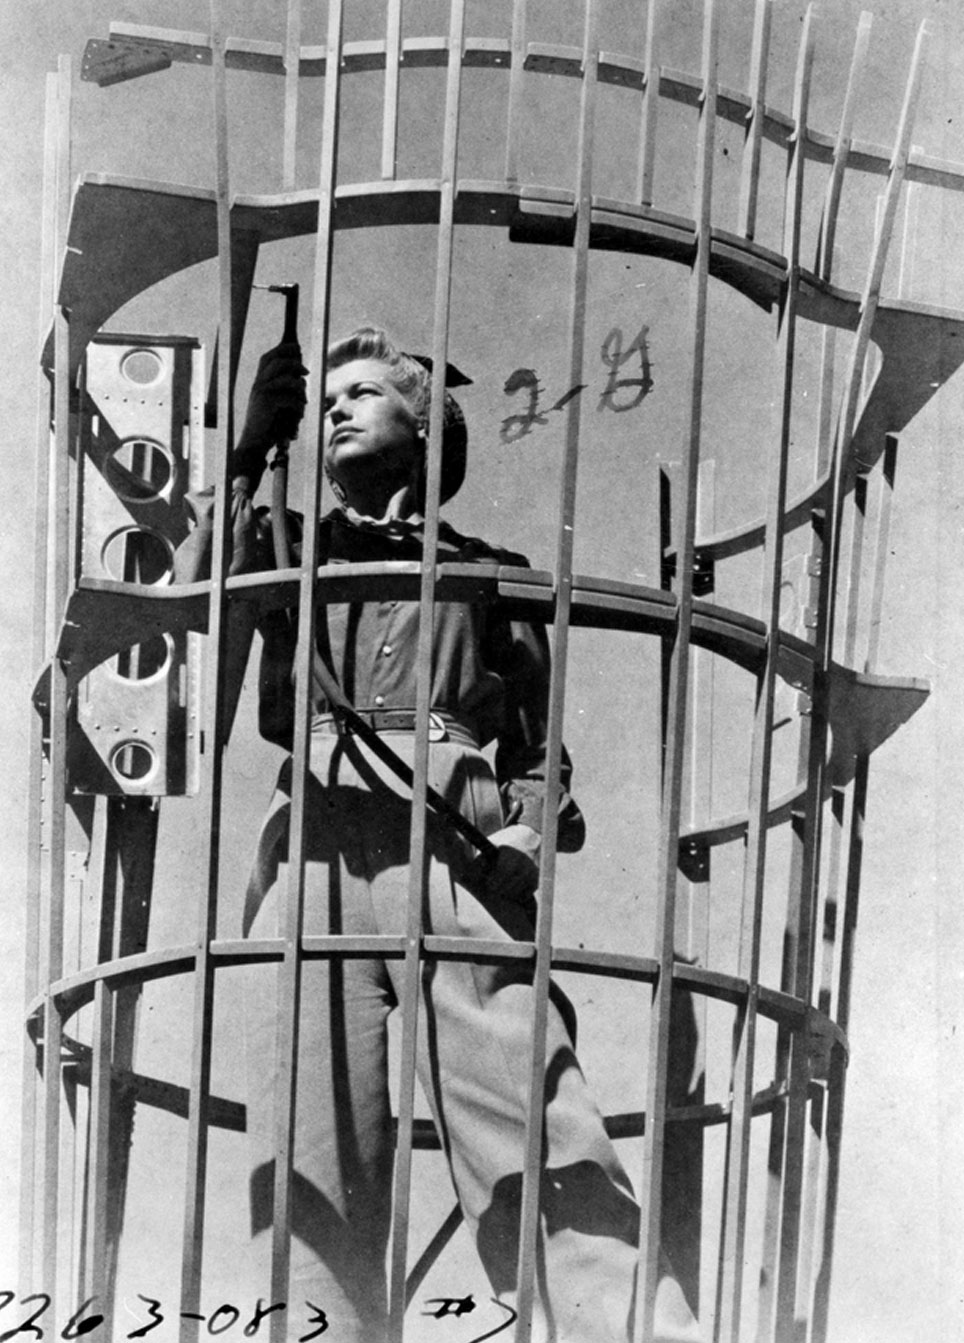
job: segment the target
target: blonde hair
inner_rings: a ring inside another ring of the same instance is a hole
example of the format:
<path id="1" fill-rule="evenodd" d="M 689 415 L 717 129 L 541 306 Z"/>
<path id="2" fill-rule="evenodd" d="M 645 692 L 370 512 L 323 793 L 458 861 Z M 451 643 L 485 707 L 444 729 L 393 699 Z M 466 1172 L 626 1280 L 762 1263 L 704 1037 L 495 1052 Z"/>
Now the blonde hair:
<path id="1" fill-rule="evenodd" d="M 327 368 L 334 369 L 357 360 L 374 360 L 386 365 L 389 380 L 410 404 L 420 429 L 427 435 L 431 410 L 431 390 L 432 376 L 430 363 L 401 350 L 381 328 L 361 327 L 331 344 L 328 349 Z M 446 390 L 444 398 L 441 491 L 441 502 L 445 502 L 456 494 L 464 480 L 467 458 L 467 429 L 463 411 L 451 393 Z"/>

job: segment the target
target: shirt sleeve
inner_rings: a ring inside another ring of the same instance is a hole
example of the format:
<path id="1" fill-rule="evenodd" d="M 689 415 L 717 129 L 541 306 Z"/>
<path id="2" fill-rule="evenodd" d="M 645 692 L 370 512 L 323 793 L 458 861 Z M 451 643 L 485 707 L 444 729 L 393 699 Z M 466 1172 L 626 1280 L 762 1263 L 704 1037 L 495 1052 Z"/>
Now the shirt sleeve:
<path id="1" fill-rule="evenodd" d="M 504 688 L 504 720 L 498 736 L 495 769 L 507 824 L 522 823 L 541 833 L 545 829 L 544 810 L 547 781 L 547 746 L 550 656 L 545 627 L 507 619 L 494 607 L 489 619 L 484 650 L 487 664 L 502 677 Z M 560 852 L 578 852 L 585 840 L 585 820 L 570 792 L 572 765 L 564 746 L 561 759 L 557 844 Z"/>
<path id="2" fill-rule="evenodd" d="M 185 496 L 194 525 L 175 552 L 173 583 L 178 584 L 208 580 L 211 574 L 214 525 L 215 493 L 213 486 Z M 227 576 L 273 567 L 270 555 L 266 553 L 261 515 L 265 510 L 254 510 L 248 489 L 239 480 L 232 491 L 231 510 L 232 551 Z"/>

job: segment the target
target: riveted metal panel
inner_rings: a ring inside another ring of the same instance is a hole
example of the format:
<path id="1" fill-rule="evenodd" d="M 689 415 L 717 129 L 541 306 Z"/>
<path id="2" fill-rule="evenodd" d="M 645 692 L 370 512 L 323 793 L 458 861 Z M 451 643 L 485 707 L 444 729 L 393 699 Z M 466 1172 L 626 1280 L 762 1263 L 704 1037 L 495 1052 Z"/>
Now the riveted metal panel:
<path id="1" fill-rule="evenodd" d="M 175 549 L 187 533 L 184 496 L 200 477 L 202 352 L 192 338 L 104 334 L 90 343 L 83 371 L 80 410 L 81 496 L 80 577 L 88 581 L 160 586 L 171 582 Z M 94 669 L 78 686 L 70 750 L 70 783 L 75 792 L 158 796 L 194 793 L 197 787 L 198 751 L 196 654 L 189 634 L 145 629 L 143 640 Z"/>

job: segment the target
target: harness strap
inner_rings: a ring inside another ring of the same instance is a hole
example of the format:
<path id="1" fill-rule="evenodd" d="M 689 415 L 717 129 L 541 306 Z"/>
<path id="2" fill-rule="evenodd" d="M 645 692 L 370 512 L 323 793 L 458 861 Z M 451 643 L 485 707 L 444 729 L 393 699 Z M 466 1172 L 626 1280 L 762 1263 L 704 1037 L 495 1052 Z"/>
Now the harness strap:
<path id="1" fill-rule="evenodd" d="M 384 764 L 408 787 L 414 788 L 414 773 L 409 765 L 393 750 L 366 716 L 358 712 L 348 698 L 322 656 L 312 658 L 314 678 L 330 706 L 332 718 L 361 739 Z M 273 543 L 276 564 L 284 568 L 289 567 L 290 551 L 288 541 L 285 500 L 287 485 L 287 454 L 280 453 L 274 464 L 271 514 Z M 438 816 L 448 823 L 480 852 L 487 865 L 495 862 L 498 848 L 445 797 L 427 784 L 426 802 Z M 415 725 L 413 712 L 411 718 L 411 731 Z M 324 623 L 327 630 L 327 609 Z"/>

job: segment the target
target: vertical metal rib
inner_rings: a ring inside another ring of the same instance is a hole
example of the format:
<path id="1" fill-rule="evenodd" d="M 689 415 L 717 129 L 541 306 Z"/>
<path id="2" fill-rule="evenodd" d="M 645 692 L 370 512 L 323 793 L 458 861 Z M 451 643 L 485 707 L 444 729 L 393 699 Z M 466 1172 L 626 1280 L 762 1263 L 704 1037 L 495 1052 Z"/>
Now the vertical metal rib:
<path id="1" fill-rule="evenodd" d="M 649 0 L 644 58 L 644 81 L 641 112 L 641 132 L 640 155 L 637 191 L 641 205 L 651 206 L 653 202 L 654 186 L 656 133 L 657 128 L 660 90 L 660 71 L 657 59 L 656 29 L 659 5 L 659 0 Z"/>
<path id="2" fill-rule="evenodd" d="M 911 300 L 915 284 L 915 264 L 917 233 L 920 211 L 922 188 L 920 183 L 909 182 L 905 197 L 904 224 L 901 244 L 898 289 L 899 297 Z M 911 145 L 911 157 L 924 153 L 921 145 Z"/>
<path id="3" fill-rule="evenodd" d="M 821 344 L 817 418 L 817 428 L 814 463 L 814 480 L 818 481 L 828 473 L 832 452 L 833 430 L 834 374 L 837 332 L 835 327 L 824 327 L 821 334 Z M 830 263 L 835 267 L 839 265 L 839 249 Z"/>
<path id="4" fill-rule="evenodd" d="M 878 502 L 870 600 L 867 627 L 868 646 L 865 663 L 866 670 L 872 670 L 876 661 L 882 610 L 884 579 L 887 561 L 897 449 L 897 438 L 887 435 L 878 478 Z M 866 513 L 867 477 L 859 476 L 855 484 L 854 537 L 851 542 L 852 555 L 847 593 L 846 640 L 841 659 L 846 666 L 854 665 L 856 652 L 857 602 L 862 547 L 857 545 L 857 537 L 861 540 Z M 911 183 L 907 190 L 898 282 L 898 298 L 908 299 L 912 278 L 912 260 L 919 205 L 919 185 Z M 882 229 L 882 202 L 878 201 L 877 233 Z"/>
<path id="5" fill-rule="evenodd" d="M 777 1257 L 772 1283 L 767 1286 L 766 1303 L 776 1340 L 792 1336 L 795 1299 L 803 1161 L 805 1146 L 811 1042 L 809 1032 L 797 1029 L 784 1041 L 778 1037 L 778 1062 L 787 1086 L 787 1098 L 781 1111 L 775 1111 L 771 1141 L 771 1168 L 780 1187 L 781 1200 Z M 801 758 L 805 759 L 807 786 L 801 810 L 793 816 L 793 851 L 782 981 L 785 991 L 808 1001 L 810 994 L 811 966 L 817 886 L 819 882 L 822 835 L 823 759 L 827 745 L 827 725 L 818 686 L 807 728 L 801 735 Z M 815 641 L 816 657 L 820 656 L 826 634 L 819 617 L 826 610 L 828 562 L 826 513 L 815 519 L 820 567 L 817 602 L 818 624 Z"/>
<path id="6" fill-rule="evenodd" d="M 551 646 L 552 660 L 549 697 L 546 777 L 533 992 L 533 1018 L 519 1250 L 516 1339 L 528 1339 L 534 1298 L 545 1099 L 546 1039 L 552 944 L 552 928 L 565 697 L 572 589 L 572 572 L 581 400 L 576 396 L 567 403 L 565 443 L 560 496 L 556 560 L 556 598 Z M 582 383 L 583 373 L 592 201 L 592 161 L 597 94 L 599 5 L 596 0 L 586 0 L 577 168 L 577 186 L 570 327 L 569 387 Z"/>
<path id="7" fill-rule="evenodd" d="M 770 1337 L 776 1290 L 786 1125 L 786 1103 L 774 1109 L 771 1119 L 768 1160 L 769 1176 L 761 1271 L 762 1282 L 758 1302 L 758 1339 L 763 1343 Z M 800 917 L 801 891 L 805 888 L 810 854 L 810 836 L 799 812 L 793 817 L 790 829 L 791 855 L 781 989 L 792 993 L 796 975 L 796 943 Z M 825 327 L 822 332 L 817 423 L 815 442 L 813 479 L 817 482 L 827 474 L 831 451 L 834 356 L 836 337 L 835 329 Z M 811 550 L 807 558 L 808 571 L 806 605 L 813 610 L 817 608 L 819 584 L 813 575 L 820 574 L 824 554 L 822 512 L 818 510 L 813 515 L 811 531 Z M 804 777 L 810 762 L 813 714 L 804 712 L 800 716 L 799 742 L 797 753 L 798 777 Z M 790 1030 L 778 1027 L 774 1076 L 777 1083 L 786 1084 L 790 1070 Z M 835 255 L 834 266 L 840 262 Z"/>
<path id="8" fill-rule="evenodd" d="M 862 296 L 859 320 L 848 367 L 848 373 L 834 450 L 833 479 L 830 514 L 830 578 L 827 609 L 825 617 L 828 634 L 824 655 L 824 666 L 828 665 L 832 655 L 832 640 L 836 602 L 836 572 L 839 561 L 839 541 L 842 501 L 852 465 L 849 458 L 855 424 L 862 372 L 879 300 L 882 280 L 907 161 L 920 81 L 923 49 L 927 30 L 923 23 L 919 30 L 911 64 L 885 195 L 882 215 Z"/>
<path id="9" fill-rule="evenodd" d="M 105 983 L 94 984 L 89 1086 L 85 1136 L 80 1146 L 80 1242 L 77 1253 L 78 1283 L 74 1296 L 84 1298 L 96 1292 L 100 1304 L 108 1300 L 112 1290 L 107 1271 L 107 1243 L 109 1234 L 107 1169 L 109 1160 L 110 1124 L 111 1031 L 112 995 L 104 993 Z M 81 926 L 76 960 L 79 969 L 92 960 L 98 964 L 111 958 L 115 903 L 111 869 L 104 845 L 107 799 L 99 796 L 94 803 L 90 824 L 87 879 L 98 915 L 89 955 L 85 955 Z M 89 452 L 89 443 L 78 443 L 78 453 Z M 82 425 L 82 435 L 87 438 L 88 425 Z M 85 493 L 81 482 L 80 497 Z"/>
<path id="10" fill-rule="evenodd" d="M 62 1017 L 49 986 L 62 975 L 65 882 L 67 703 L 66 673 L 58 658 L 51 661 L 49 770 L 48 775 L 51 804 L 46 899 L 47 921 L 43 979 L 47 989 L 44 1008 L 43 1036 L 42 1183 L 43 1197 L 43 1279 L 54 1299 L 50 1308 L 55 1310 L 58 1281 L 58 1239 L 60 1166 Z M 69 377 L 66 373 L 69 355 L 69 335 L 66 315 L 59 311 L 55 319 L 56 339 L 55 367 L 58 371 L 56 421 L 57 456 L 54 489 L 57 524 L 67 519 L 67 498 L 61 487 L 66 481 L 68 466 Z M 61 535 L 55 540 L 54 593 L 66 595 L 65 538 Z M 55 530 L 62 533 L 65 528 L 56 524 Z"/>
<path id="11" fill-rule="evenodd" d="M 66 813 L 67 684 L 65 667 L 57 657 L 50 658 L 50 734 L 48 775 L 50 803 L 49 850 L 44 904 L 47 916 L 46 943 L 41 972 L 46 989 L 43 1028 L 42 1176 L 42 1228 L 43 1280 L 52 1298 L 50 1312 L 57 1311 L 60 1170 L 62 1017 L 49 987 L 63 973 Z M 55 431 L 50 499 L 53 525 L 48 537 L 51 568 L 49 620 L 56 620 L 65 607 L 71 579 L 70 495 L 69 462 L 71 442 L 70 367 L 70 332 L 66 311 L 55 309 Z M 69 57 L 58 59 L 57 230 L 58 256 L 66 244 L 69 201 L 72 68 Z M 51 651 L 56 643 L 55 631 L 49 630 Z"/>
<path id="12" fill-rule="evenodd" d="M 656 1287 L 662 1195 L 662 1175 L 674 951 L 675 907 L 685 745 L 686 709 L 689 683 L 695 527 L 700 450 L 711 227 L 712 169 L 717 97 L 717 43 L 718 13 L 715 0 L 705 0 L 702 65 L 703 92 L 701 100 L 694 216 L 697 222 L 696 249 L 691 281 L 691 361 L 682 472 L 683 512 L 679 546 L 679 584 L 677 626 L 668 662 L 667 740 L 663 784 L 657 882 L 657 928 L 655 953 L 660 965 L 659 979 L 653 994 L 651 1011 L 641 1206 L 640 1264 L 634 1337 L 635 1343 L 644 1343 L 652 1334 Z"/>
<path id="13" fill-rule="evenodd" d="M 820 1262 L 813 1291 L 811 1337 L 814 1343 L 823 1343 L 826 1337 L 840 1170 L 840 1156 L 846 1076 L 846 1058 L 839 1048 L 831 1057 L 827 1093 L 826 1139 L 827 1167 L 824 1201 Z M 836 1019 L 844 1034 L 848 1030 L 852 960 L 862 859 L 869 758 L 863 754 L 857 759 L 849 825 L 849 834 Z"/>
<path id="14" fill-rule="evenodd" d="M 686 1170 L 686 1178 L 667 1188 L 662 1223 L 665 1234 L 685 1220 L 688 1236 L 682 1248 L 688 1257 L 673 1258 L 680 1282 L 699 1318 L 705 1337 L 711 1337 L 716 1304 L 711 1293 L 701 1291 L 704 1268 L 703 1228 L 706 1223 L 704 1181 L 706 1137 L 703 1127 L 676 1124 L 666 1129 L 666 1160 L 677 1170 Z M 716 659 L 709 650 L 699 650 L 694 659 L 692 691 L 692 727 L 689 748 L 689 824 L 697 828 L 713 815 L 715 765 L 713 741 L 715 714 Z M 691 846 L 684 864 L 684 904 L 677 914 L 676 948 L 697 965 L 710 966 L 710 912 L 712 897 L 712 847 L 705 844 L 698 849 Z M 708 1004 L 707 996 L 696 993 L 691 996 L 697 1043 L 691 1075 L 694 1080 L 683 1103 L 701 1105 L 706 1095 Z M 699 463 L 696 535 L 712 535 L 716 528 L 716 462 L 712 458 Z M 668 1093 L 669 1105 L 680 1102 Z M 658 822 L 649 833 L 658 834 Z"/>
<path id="15" fill-rule="evenodd" d="M 733 1097 L 729 1133 L 718 1337 L 735 1342 L 740 1337 L 758 992 L 765 884 L 774 698 L 780 640 L 780 605 L 783 559 L 783 533 L 792 410 L 798 290 L 800 236 L 809 96 L 814 48 L 812 5 L 806 12 L 799 49 L 794 96 L 794 130 L 790 146 L 785 204 L 785 251 L 788 261 L 787 285 L 780 317 L 778 356 L 781 374 L 777 451 L 769 481 L 765 544 L 764 611 L 768 634 L 766 659 L 757 686 L 749 785 L 747 842 L 743 882 L 739 972 L 748 985 L 748 1000 L 738 1014 L 734 1038 Z"/>
<path id="16" fill-rule="evenodd" d="M 444 400 L 450 314 L 455 202 L 457 187 L 459 117 L 465 10 L 464 0 L 453 0 L 450 17 L 433 324 L 433 362 L 417 655 L 416 730 L 405 951 L 401 1000 L 402 1028 L 389 1293 L 389 1340 L 400 1343 L 403 1333 L 414 1110 L 415 1069 L 422 956 L 422 916 L 428 865 L 426 800 L 429 764 L 429 718 L 431 707 L 436 562 L 439 526 Z"/>
<path id="17" fill-rule="evenodd" d="M 289 191 L 294 189 L 296 180 L 297 140 L 299 119 L 300 59 L 302 20 L 302 0 L 288 0 L 285 53 L 283 172 L 283 190 Z"/>
<path id="18" fill-rule="evenodd" d="M 833 654 L 843 499 L 852 477 L 850 455 L 864 362 L 880 294 L 881 283 L 906 164 L 920 80 L 926 24 L 921 24 L 912 58 L 884 200 L 883 213 L 862 295 L 860 314 L 852 348 L 833 451 L 831 490 L 827 517 L 826 560 L 821 577 L 821 598 L 817 636 L 821 680 L 828 676 Z M 802 1155 L 805 1135 L 807 1074 L 809 1069 L 808 1042 L 798 1037 L 791 1052 L 791 1079 L 788 1105 L 785 1195 L 777 1301 L 776 1330 L 791 1331 L 796 1309 Z M 808 773 L 807 836 L 797 938 L 794 993 L 809 999 L 812 979 L 813 914 L 816 902 L 822 819 L 821 799 L 825 772 L 827 725 L 822 713 L 814 724 Z"/>
<path id="19" fill-rule="evenodd" d="M 214 968 L 209 949 L 216 932 L 220 855 L 220 820 L 226 723 L 224 673 L 228 615 L 225 585 L 230 537 L 228 471 L 231 431 L 232 264 L 230 234 L 225 44 L 220 0 L 210 0 L 213 111 L 216 167 L 216 209 L 218 253 L 219 332 L 218 409 L 215 468 L 218 493 L 214 529 L 209 603 L 206 732 L 208 745 L 202 799 L 202 819 L 207 839 L 205 875 L 197 916 L 185 1197 L 181 1270 L 181 1311 L 198 1312 L 200 1297 L 204 1224 L 213 1018 Z M 180 1319 L 181 1343 L 187 1343 L 198 1335 L 198 1320 Z"/>
<path id="20" fill-rule="evenodd" d="M 25 1002 L 31 1003 L 40 989 L 40 912 L 44 891 L 42 844 L 44 840 L 44 777 L 43 724 L 39 714 L 31 713 L 29 732 L 27 836 L 27 875 L 24 942 L 25 950 L 24 974 Z M 48 495 L 51 471 L 50 393 L 46 379 L 38 373 L 36 419 L 37 456 L 35 474 L 32 668 L 37 672 L 52 654 L 47 638 L 47 610 L 49 503 Z M 32 1291 L 35 1246 L 37 1082 L 36 1049 L 33 1040 L 25 1036 L 23 1046 L 21 1097 L 19 1275 L 22 1296 Z M 46 330 L 53 312 L 55 275 L 58 101 L 58 76 L 50 73 L 46 79 L 39 320 L 39 330 Z"/>
<path id="21" fill-rule="evenodd" d="M 832 825 L 826 889 L 823 904 L 823 952 L 817 1001 L 818 1009 L 834 1017 L 845 1034 L 849 1028 L 850 990 L 864 818 L 867 792 L 869 756 L 858 758 L 848 820 L 843 790 L 833 789 L 831 796 Z M 826 1328 L 840 1163 L 840 1139 L 845 1091 L 845 1068 L 839 1058 L 831 1059 L 826 1085 L 826 1100 L 811 1122 L 807 1197 L 812 1216 L 804 1218 L 804 1240 L 800 1264 L 803 1287 L 812 1303 L 814 1340 L 822 1338 Z M 897 437 L 887 436 L 878 481 L 878 495 L 865 670 L 872 671 L 876 662 L 886 563 L 888 554 L 897 446 Z M 846 639 L 841 661 L 847 666 L 855 665 L 857 612 L 868 490 L 865 476 L 855 481 Z M 841 864 L 845 825 L 849 825 L 846 875 L 841 899 Z M 817 1223 L 823 1227 L 816 1276 L 812 1271 Z M 904 298 L 908 240 L 905 233 L 899 290 Z"/>
<path id="22" fill-rule="evenodd" d="M 89 1111 L 89 1145 L 87 1161 L 87 1221 L 89 1241 L 87 1248 L 83 1297 L 98 1295 L 104 1291 L 107 1275 L 108 1175 L 110 1165 L 110 1127 L 112 1066 L 113 1000 L 111 991 L 102 980 L 95 985 Z"/>
<path id="23" fill-rule="evenodd" d="M 838 1055 L 831 1060 L 828 1088 L 826 1131 L 826 1173 L 823 1200 L 821 1253 L 814 1287 L 812 1310 L 812 1343 L 822 1343 L 826 1337 L 840 1171 L 840 1153 L 846 1081 L 845 1060 Z M 845 1035 L 849 1029 L 853 961 L 870 757 L 862 755 L 858 758 L 852 792 L 845 892 L 839 933 L 840 949 L 836 987 L 835 1018 Z M 886 560 L 889 553 L 892 505 L 897 459 L 898 439 L 888 435 L 881 465 L 873 578 L 870 604 L 868 646 L 864 670 L 872 672 L 876 665 Z"/>
<path id="24" fill-rule="evenodd" d="M 817 1253 L 817 1230 L 820 1217 L 825 1183 L 824 1152 L 829 1099 L 826 1073 L 815 1058 L 809 1076 L 809 1113 L 802 1192 L 801 1230 L 798 1249 L 799 1298 L 803 1304 L 794 1318 L 801 1331 L 810 1315 L 815 1257 Z M 828 1014 L 832 1014 L 833 998 L 832 987 L 838 934 L 843 842 L 846 822 L 847 798 L 844 790 L 833 788 L 829 800 L 829 821 L 830 829 L 824 896 L 817 909 L 814 938 L 820 937 L 819 968 L 817 972 L 817 1007 Z"/>
<path id="25" fill-rule="evenodd" d="M 898 440 L 894 435 L 887 435 L 885 442 L 885 448 L 881 465 L 877 514 L 877 529 L 873 570 L 873 580 L 868 625 L 868 644 L 864 666 L 867 672 L 871 672 L 876 668 L 881 622 L 886 561 L 889 554 L 890 531 L 897 460 Z"/>
<path id="26" fill-rule="evenodd" d="M 859 20 L 854 49 L 834 152 L 821 225 L 817 259 L 815 268 L 821 279 L 829 281 L 834 253 L 835 238 L 840 199 L 851 142 L 857 95 L 867 59 L 873 15 L 863 11 Z"/>
<path id="27" fill-rule="evenodd" d="M 838 1050 L 831 1059 L 828 1086 L 826 1132 L 826 1172 L 823 1202 L 821 1254 L 813 1292 L 812 1315 L 812 1343 L 824 1343 L 827 1329 L 841 1163 L 841 1144 L 846 1085 L 846 1060 Z M 849 1030 L 852 977 L 869 773 L 869 755 L 858 757 L 852 791 L 846 876 L 836 989 L 835 1018 L 845 1035 Z M 890 526 L 898 447 L 898 438 L 888 435 L 881 467 L 874 574 L 870 607 L 870 626 L 865 671 L 873 671 L 876 665 L 880 610 L 883 593 L 885 565 L 890 543 Z"/>
<path id="28" fill-rule="evenodd" d="M 828 1117 L 833 1104 L 827 1077 L 818 1067 L 812 1067 L 808 1076 L 810 1113 L 802 1203 L 800 1243 L 797 1252 L 799 1281 L 798 1296 L 805 1304 L 795 1312 L 795 1327 L 801 1329 L 810 1312 L 816 1233 L 826 1181 L 824 1177 L 824 1147 L 828 1140 Z M 847 822 L 847 795 L 842 788 L 830 788 L 828 821 L 830 828 L 824 889 L 815 902 L 814 939 L 820 937 L 819 969 L 815 969 L 817 1009 L 834 1016 L 835 1004 L 834 986 L 835 960 L 839 947 L 840 911 L 846 904 L 841 898 L 841 878 L 845 829 Z M 855 490 L 855 503 L 863 516 L 863 481 L 858 479 Z M 853 547 L 854 554 L 860 554 L 860 543 Z"/>
<path id="29" fill-rule="evenodd" d="M 279 977 L 275 1091 L 275 1171 L 271 1262 L 272 1301 L 288 1300 L 289 1268 L 302 961 L 301 950 L 304 907 L 307 796 L 310 771 L 313 670 L 316 635 L 316 579 L 319 557 L 318 522 L 321 498 L 323 389 L 325 355 L 328 343 L 334 199 L 338 148 L 338 125 L 343 22 L 343 0 L 332 0 L 328 13 L 327 55 L 320 162 L 309 383 L 315 390 L 303 441 L 317 445 L 307 456 L 304 480 L 304 537 L 300 581 L 295 679 L 296 691 L 288 872 L 283 924 L 284 958 Z M 283 1312 L 272 1316 L 271 1343 L 283 1343 L 286 1333 Z"/>
<path id="30" fill-rule="evenodd" d="M 400 70 L 402 59 L 401 29 L 402 0 L 388 0 L 385 51 L 385 77 L 384 88 L 381 174 L 382 180 L 392 180 L 396 173 Z"/>
<path id="31" fill-rule="evenodd" d="M 754 21 L 749 92 L 751 104 L 747 117 L 746 135 L 742 158 L 737 231 L 752 239 L 755 235 L 758 194 L 764 126 L 766 88 L 773 0 L 757 0 Z"/>
<path id="32" fill-rule="evenodd" d="M 832 1055 L 827 1095 L 826 1122 L 825 1126 L 828 1157 L 820 1262 L 815 1284 L 810 1338 L 812 1343 L 826 1343 L 829 1310 L 830 1274 L 834 1249 L 835 1221 L 839 1182 L 846 1058 L 842 1050 L 835 1050 Z"/>
<path id="33" fill-rule="evenodd" d="M 860 391 L 858 399 L 861 403 L 866 401 L 872 389 L 880 370 L 880 349 L 874 344 L 869 342 L 863 365 Z M 879 194 L 875 203 L 874 224 L 874 240 L 878 236 L 883 222 L 884 196 Z"/>
<path id="34" fill-rule="evenodd" d="M 835 1011 L 836 995 L 834 986 L 837 969 L 835 961 L 839 946 L 840 881 L 842 862 L 842 845 L 847 807 L 846 792 L 840 788 L 833 788 L 830 794 L 830 815 L 832 823 L 828 856 L 826 889 L 821 923 L 822 939 L 822 951 L 816 1005 L 820 1011 L 832 1016 Z"/>
<path id="35" fill-rule="evenodd" d="M 507 182 L 519 182 L 519 142 L 522 119 L 522 109 L 525 68 L 527 18 L 526 0 L 514 0 L 513 9 L 511 43 L 511 64 L 510 68 L 506 144 L 505 177 Z"/>
<path id="36" fill-rule="evenodd" d="M 702 824 L 712 815 L 714 772 L 713 741 L 715 664 L 713 655 L 703 649 L 693 664 L 693 731 L 690 746 L 690 766 L 689 821 L 694 827 Z M 710 852 L 708 847 L 702 857 L 693 856 L 707 866 L 701 880 L 692 884 L 688 899 L 685 952 L 703 965 L 708 964 L 709 950 Z M 712 534 L 715 530 L 716 508 L 716 462 L 706 459 L 699 465 L 696 528 L 698 535 Z M 698 1012 L 701 1021 L 700 1038 L 705 1042 L 706 997 L 699 994 Z"/>
<path id="37" fill-rule="evenodd" d="M 833 1057 L 827 1087 L 826 1172 L 823 1195 L 822 1240 L 812 1302 L 812 1339 L 817 1343 L 826 1339 L 830 1297 L 831 1273 L 840 1178 L 840 1147 L 846 1091 L 846 1061 L 841 1057 Z M 840 944 L 838 976 L 836 982 L 835 1020 L 845 1033 L 850 1028 L 850 996 L 854 957 L 854 938 L 857 931 L 857 909 L 863 851 L 863 822 L 866 812 L 869 756 L 858 756 L 851 803 L 845 894 L 839 938 Z M 874 576 L 870 599 L 869 632 L 865 670 L 872 673 L 876 665 L 886 557 L 890 547 L 890 519 L 897 465 L 897 438 L 888 434 L 881 464 L 877 518 L 877 542 L 874 549 Z"/>
<path id="38" fill-rule="evenodd" d="M 853 665 L 857 640 L 862 568 L 864 553 L 864 539 L 867 505 L 867 481 L 865 476 L 857 475 L 851 495 L 851 525 L 849 541 L 849 556 L 844 587 L 846 596 L 843 625 L 843 640 L 840 650 L 840 660 L 846 667 Z"/>

